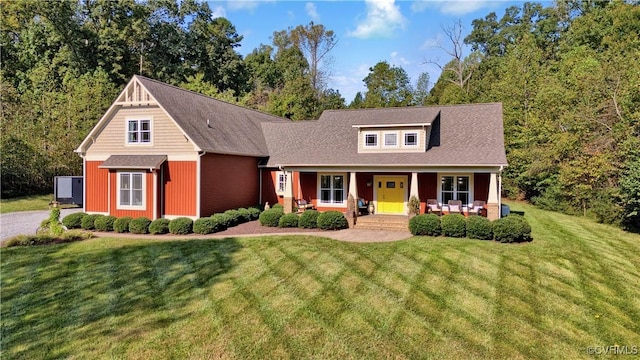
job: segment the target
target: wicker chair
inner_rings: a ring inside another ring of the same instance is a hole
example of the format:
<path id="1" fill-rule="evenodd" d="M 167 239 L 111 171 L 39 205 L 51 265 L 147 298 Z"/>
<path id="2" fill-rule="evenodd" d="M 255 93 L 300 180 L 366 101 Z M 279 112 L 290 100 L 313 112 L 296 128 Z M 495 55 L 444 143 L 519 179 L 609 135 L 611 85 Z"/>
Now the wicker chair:
<path id="1" fill-rule="evenodd" d="M 429 213 L 437 213 L 437 215 L 441 215 L 442 213 L 442 209 L 436 199 L 427 199 L 426 208 L 426 212 Z"/>

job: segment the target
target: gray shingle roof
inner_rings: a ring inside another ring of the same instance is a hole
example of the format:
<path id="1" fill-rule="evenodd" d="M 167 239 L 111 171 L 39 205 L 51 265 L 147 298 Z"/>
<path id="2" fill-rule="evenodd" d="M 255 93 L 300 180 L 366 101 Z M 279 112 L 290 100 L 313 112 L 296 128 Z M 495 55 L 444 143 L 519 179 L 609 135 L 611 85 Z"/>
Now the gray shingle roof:
<path id="1" fill-rule="evenodd" d="M 100 165 L 99 168 L 128 169 L 158 169 L 167 159 L 167 155 L 112 155 Z"/>
<path id="2" fill-rule="evenodd" d="M 289 121 L 275 116 L 225 102 L 147 78 L 137 75 L 135 76 L 201 150 L 209 152 L 241 155 L 268 156 L 267 147 L 262 131 L 261 123 L 270 122 L 289 123 Z"/>
<path id="3" fill-rule="evenodd" d="M 266 166 L 400 166 L 404 165 L 419 166 L 464 166 L 481 165 L 492 166 L 507 165 L 504 147 L 502 107 L 500 103 L 453 105 L 444 106 L 325 111 L 319 120 L 294 123 L 266 123 L 262 125 L 270 156 Z M 418 153 L 358 153 L 358 129 L 352 125 L 363 125 L 413 123 L 425 123 L 432 123 L 430 147 L 427 151 Z"/>

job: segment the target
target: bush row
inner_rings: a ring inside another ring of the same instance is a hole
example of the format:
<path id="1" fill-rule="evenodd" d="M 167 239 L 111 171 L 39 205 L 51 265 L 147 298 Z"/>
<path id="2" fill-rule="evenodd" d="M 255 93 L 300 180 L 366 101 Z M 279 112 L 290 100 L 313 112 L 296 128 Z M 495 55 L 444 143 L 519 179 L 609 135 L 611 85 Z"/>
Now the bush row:
<path id="1" fill-rule="evenodd" d="M 282 207 L 274 207 L 264 211 L 260 214 L 259 219 L 261 225 L 269 227 L 294 228 L 296 227 L 305 229 L 318 228 L 325 230 L 335 230 L 347 228 L 348 224 L 344 214 L 338 211 L 328 211 L 320 213 L 315 210 L 306 210 L 300 215 L 294 213 L 284 214 Z"/>
<path id="2" fill-rule="evenodd" d="M 164 234 L 168 233 L 182 235 L 193 233 L 204 234 L 215 233 L 248 221 L 257 220 L 260 215 L 260 211 L 257 207 L 228 210 L 223 213 L 218 213 L 208 217 L 198 219 L 195 221 L 186 217 L 182 217 L 171 220 L 162 218 L 152 221 L 145 217 L 131 218 L 133 217 L 125 217 L 117 218 L 113 216 L 108 216 L 96 214 L 87 214 L 83 212 L 79 212 L 68 215 L 62 219 L 63 225 L 70 229 L 79 229 L 103 231 L 105 232 L 114 231 L 120 233 L 130 232 L 136 234 Z"/>
<path id="3" fill-rule="evenodd" d="M 504 243 L 531 241 L 531 227 L 523 216 L 512 214 L 492 222 L 486 218 L 479 216 L 470 216 L 467 218 L 459 214 L 448 214 L 441 217 L 434 214 L 422 214 L 412 218 L 409 222 L 409 230 L 414 235 L 438 236 L 442 235 L 450 237 L 468 237 L 472 239 L 489 240 L 493 239 Z"/>

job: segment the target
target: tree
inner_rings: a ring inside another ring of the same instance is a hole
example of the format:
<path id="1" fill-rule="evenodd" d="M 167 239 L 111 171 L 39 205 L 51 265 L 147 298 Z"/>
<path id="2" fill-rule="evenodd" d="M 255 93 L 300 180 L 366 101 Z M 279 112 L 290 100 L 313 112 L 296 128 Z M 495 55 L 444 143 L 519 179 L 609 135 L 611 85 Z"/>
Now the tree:
<path id="1" fill-rule="evenodd" d="M 337 45 L 337 39 L 335 33 L 331 30 L 327 30 L 324 25 L 311 22 L 306 26 L 299 25 L 295 28 L 281 31 L 274 33 L 274 45 L 280 48 L 286 48 L 294 46 L 301 50 L 307 60 L 309 67 L 309 75 L 311 85 L 320 95 L 326 83 L 326 79 L 328 75 L 327 64 L 327 56 L 332 49 Z"/>
<path id="2" fill-rule="evenodd" d="M 451 43 L 451 48 L 446 48 L 442 46 L 437 46 L 452 58 L 444 67 L 434 60 L 428 60 L 424 63 L 430 63 L 439 67 L 443 73 L 452 73 L 451 77 L 445 79 L 454 84 L 466 93 L 468 93 L 468 83 L 480 60 L 479 54 L 475 53 L 465 58 L 463 51 L 463 42 L 461 37 L 462 31 L 462 25 L 460 20 L 459 20 L 451 26 L 442 28 L 447 38 Z"/>
<path id="3" fill-rule="evenodd" d="M 367 88 L 363 103 L 363 108 L 409 106 L 413 100 L 413 91 L 407 73 L 401 67 L 391 66 L 385 61 L 381 61 L 369 69 L 370 73 L 363 80 Z"/>
<path id="4" fill-rule="evenodd" d="M 415 105 L 425 105 L 427 98 L 429 95 L 429 88 L 430 82 L 429 84 L 430 79 L 429 74 L 425 72 L 419 74 L 415 87 L 413 97 Z"/>
<path id="5" fill-rule="evenodd" d="M 211 83 L 221 91 L 232 90 L 236 96 L 246 91 L 248 75 L 242 58 L 234 49 L 239 46 L 243 37 L 237 33 L 235 28 L 226 18 L 218 18 L 211 20 L 211 13 L 207 6 L 206 11 L 198 13 L 190 25 L 188 38 L 189 52 L 195 72 L 200 72 L 204 74 L 204 80 Z"/>

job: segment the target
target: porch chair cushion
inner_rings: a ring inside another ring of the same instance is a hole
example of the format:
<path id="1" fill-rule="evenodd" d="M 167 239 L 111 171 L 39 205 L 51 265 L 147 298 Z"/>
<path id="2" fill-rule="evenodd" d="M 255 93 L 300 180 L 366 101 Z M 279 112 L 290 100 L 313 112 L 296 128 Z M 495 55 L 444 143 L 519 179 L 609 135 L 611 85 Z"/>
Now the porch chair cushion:
<path id="1" fill-rule="evenodd" d="M 462 213 L 462 201 L 460 200 L 449 200 L 448 203 L 449 213 Z"/>
<path id="2" fill-rule="evenodd" d="M 469 214 L 479 214 L 481 210 L 484 206 L 485 205 L 485 201 L 479 200 L 474 200 L 473 204 L 472 205 L 469 209 Z"/>
<path id="3" fill-rule="evenodd" d="M 427 199 L 427 213 L 436 213 L 440 214 L 442 211 L 442 210 L 437 200 L 435 199 Z"/>
<path id="4" fill-rule="evenodd" d="M 313 204 L 304 199 L 296 199 L 295 202 L 298 209 L 303 211 L 307 209 L 313 209 Z"/>

